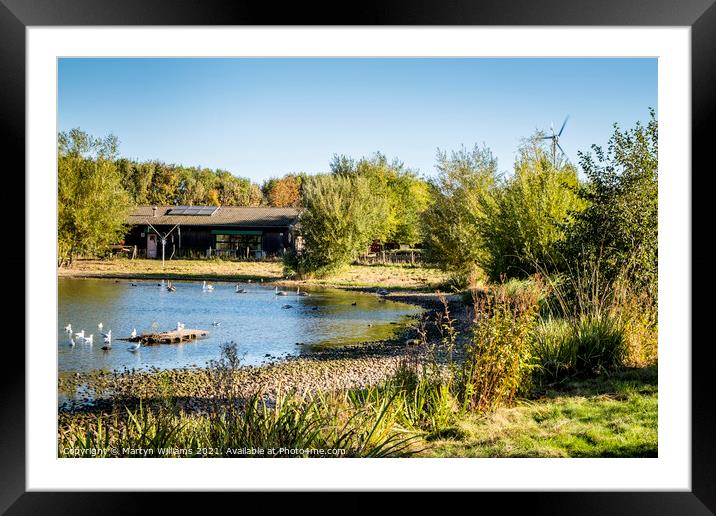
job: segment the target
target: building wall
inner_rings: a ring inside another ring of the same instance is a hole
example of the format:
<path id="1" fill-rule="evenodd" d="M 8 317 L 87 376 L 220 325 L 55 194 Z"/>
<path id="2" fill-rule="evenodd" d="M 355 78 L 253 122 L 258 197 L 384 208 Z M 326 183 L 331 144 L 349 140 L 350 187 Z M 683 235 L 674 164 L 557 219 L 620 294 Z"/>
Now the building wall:
<path id="1" fill-rule="evenodd" d="M 270 228 L 235 226 L 181 226 L 179 231 L 175 228 L 167 239 L 167 252 L 171 250 L 173 245 L 178 250 L 191 250 L 204 252 L 209 248 L 216 249 L 216 235 L 211 231 L 224 229 L 231 230 L 262 231 L 262 249 L 268 255 L 280 254 L 284 249 L 289 250 L 293 245 L 293 239 L 289 237 L 289 228 Z M 131 227 L 125 239 L 125 245 L 132 246 L 136 245 L 138 249 L 145 250 L 147 246 L 147 234 L 149 230 L 147 226 L 138 225 Z M 172 226 L 154 226 L 161 234 L 171 230 Z"/>

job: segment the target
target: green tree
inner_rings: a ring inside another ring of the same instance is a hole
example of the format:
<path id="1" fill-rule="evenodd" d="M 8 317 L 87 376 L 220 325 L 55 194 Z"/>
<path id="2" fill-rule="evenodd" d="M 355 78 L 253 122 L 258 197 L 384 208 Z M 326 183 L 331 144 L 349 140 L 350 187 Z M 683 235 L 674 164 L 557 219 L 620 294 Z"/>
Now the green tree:
<path id="1" fill-rule="evenodd" d="M 429 189 L 427 183 L 419 178 L 413 171 L 406 169 L 403 163 L 396 159 L 390 163 L 382 153 L 376 153 L 370 157 L 364 157 L 357 161 L 342 155 L 335 155 L 331 164 L 331 170 L 334 175 L 362 177 L 368 181 L 374 197 L 381 200 L 379 204 L 384 211 L 380 217 L 380 223 L 375 229 L 374 240 L 393 243 L 414 244 L 421 240 L 420 215 L 428 207 Z"/>
<path id="2" fill-rule="evenodd" d="M 593 153 L 579 153 L 580 163 L 589 181 L 579 192 L 588 207 L 578 216 L 569 236 L 566 247 L 568 254 L 575 263 L 590 260 L 599 262 L 601 273 L 608 279 L 614 279 L 624 273 L 633 284 L 644 288 L 656 301 L 657 293 L 658 253 L 658 124 L 654 110 L 650 108 L 650 118 L 645 127 L 638 121 L 633 129 L 622 131 L 616 123 L 606 151 L 597 145 L 592 146 Z"/>
<path id="3" fill-rule="evenodd" d="M 482 265 L 487 262 L 488 256 L 483 227 L 487 221 L 488 213 L 494 212 L 495 194 L 498 178 L 496 159 L 487 147 L 475 146 L 471 151 L 463 148 L 448 157 L 447 153 L 438 150 L 436 167 L 439 175 L 431 182 L 433 202 L 422 216 L 424 240 L 429 259 L 444 269 L 453 273 L 453 278 L 457 283 L 464 284 L 471 275 L 477 273 Z"/>
<path id="4" fill-rule="evenodd" d="M 340 175 L 321 175 L 308 178 L 304 185 L 304 210 L 300 219 L 301 230 L 304 246 L 298 255 L 290 254 L 286 257 L 285 264 L 287 269 L 302 276 L 323 276 L 334 272 L 351 263 L 371 242 L 385 209 L 382 201 L 373 194 L 369 180 L 363 177 Z"/>
<path id="5" fill-rule="evenodd" d="M 557 163 L 556 169 L 541 134 L 537 134 L 522 144 L 515 163 L 513 175 L 505 180 L 497 191 L 494 204 L 490 205 L 487 218 L 481 229 L 488 252 L 482 264 L 487 275 L 494 281 L 499 280 L 501 276 L 514 277 L 524 277 L 544 268 L 556 266 L 558 247 L 564 240 L 568 226 L 572 223 L 574 215 L 585 207 L 577 192 L 579 183 L 576 168 L 566 163 Z"/>
<path id="6" fill-rule="evenodd" d="M 118 144 L 117 137 L 110 135 L 104 138 L 95 138 L 77 128 L 58 134 L 58 253 L 59 265 L 70 264 L 76 256 L 100 256 L 111 245 L 119 242 L 126 233 L 126 219 L 130 205 L 129 196 L 122 186 L 121 176 L 115 161 Z"/>

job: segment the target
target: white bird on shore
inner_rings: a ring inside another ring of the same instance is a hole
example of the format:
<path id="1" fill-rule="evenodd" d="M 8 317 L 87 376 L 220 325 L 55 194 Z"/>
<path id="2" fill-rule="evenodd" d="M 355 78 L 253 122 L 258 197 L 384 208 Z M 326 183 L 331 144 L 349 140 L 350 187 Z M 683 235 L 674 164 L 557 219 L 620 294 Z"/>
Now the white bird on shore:
<path id="1" fill-rule="evenodd" d="M 74 334 L 76 338 L 78 338 L 82 340 L 85 336 L 84 332 L 85 332 L 84 328 L 82 331 Z"/>
<path id="2" fill-rule="evenodd" d="M 64 329 L 65 333 L 72 335 L 72 330 L 71 323 L 69 323 Z"/>
<path id="3" fill-rule="evenodd" d="M 93 334 L 91 334 L 87 337 L 84 337 L 84 343 L 91 345 L 93 344 Z"/>
<path id="4" fill-rule="evenodd" d="M 214 289 L 215 288 L 211 285 L 206 283 L 206 281 L 203 281 L 202 289 L 205 291 L 213 291 Z"/>
<path id="5" fill-rule="evenodd" d="M 133 328 L 133 329 L 130 335 L 130 338 L 136 338 L 137 334 L 136 328 Z"/>
<path id="6" fill-rule="evenodd" d="M 180 330 L 184 329 L 184 324 L 180 322 L 177 322 L 176 331 L 180 331 Z"/>
<path id="7" fill-rule="evenodd" d="M 101 332 L 103 328 L 103 324 L 101 321 L 98 325 L 98 330 Z"/>
<path id="8" fill-rule="evenodd" d="M 141 343 L 140 342 L 136 342 L 134 345 L 130 346 L 127 348 L 129 352 L 134 352 L 138 351 L 141 345 Z"/>

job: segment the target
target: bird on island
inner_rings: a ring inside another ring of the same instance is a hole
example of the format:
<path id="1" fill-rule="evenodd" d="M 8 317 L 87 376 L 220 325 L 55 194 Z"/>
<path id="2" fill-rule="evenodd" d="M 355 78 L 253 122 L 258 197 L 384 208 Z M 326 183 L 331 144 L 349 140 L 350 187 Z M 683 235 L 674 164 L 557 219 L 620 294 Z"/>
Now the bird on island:
<path id="1" fill-rule="evenodd" d="M 179 331 L 183 330 L 185 326 L 184 323 L 178 322 L 177 323 L 176 330 Z"/>
<path id="2" fill-rule="evenodd" d="M 83 328 L 83 330 L 79 332 L 74 334 L 75 337 L 81 340 L 83 340 L 85 336 L 85 331 Z"/>
<path id="3" fill-rule="evenodd" d="M 133 329 L 130 335 L 130 338 L 136 338 L 137 334 L 136 328 L 133 328 Z"/>
<path id="4" fill-rule="evenodd" d="M 84 337 L 84 343 L 87 344 L 92 345 L 93 343 L 93 334 L 91 334 L 87 337 Z"/>
<path id="5" fill-rule="evenodd" d="M 202 290 L 205 291 L 213 291 L 214 289 L 215 288 L 211 285 L 206 283 L 206 281 L 203 281 Z"/>
<path id="6" fill-rule="evenodd" d="M 141 345 L 141 342 L 137 341 L 134 345 L 127 347 L 128 351 L 133 352 L 134 352 L 138 351 Z"/>
<path id="7" fill-rule="evenodd" d="M 71 323 L 67 323 L 69 324 L 64 328 L 65 333 L 70 334 L 71 336 L 72 332 L 72 328 Z"/>
<path id="8" fill-rule="evenodd" d="M 98 330 L 101 332 L 103 328 L 103 323 L 101 322 L 99 323 L 98 324 Z"/>

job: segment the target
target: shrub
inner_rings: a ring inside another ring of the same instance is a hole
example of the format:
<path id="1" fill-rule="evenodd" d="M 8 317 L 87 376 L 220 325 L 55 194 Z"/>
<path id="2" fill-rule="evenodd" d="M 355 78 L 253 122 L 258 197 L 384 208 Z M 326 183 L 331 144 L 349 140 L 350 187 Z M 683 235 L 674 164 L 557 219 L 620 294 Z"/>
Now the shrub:
<path id="1" fill-rule="evenodd" d="M 538 306 L 538 297 L 535 290 L 526 290 L 511 298 L 504 288 L 488 292 L 485 297 L 475 299 L 475 318 L 473 324 L 472 340 L 467 346 L 462 369 L 459 375 L 459 394 L 465 408 L 482 412 L 487 412 L 513 400 L 519 390 L 528 390 L 529 372 L 531 368 L 530 347 L 530 337 L 535 323 Z"/>

